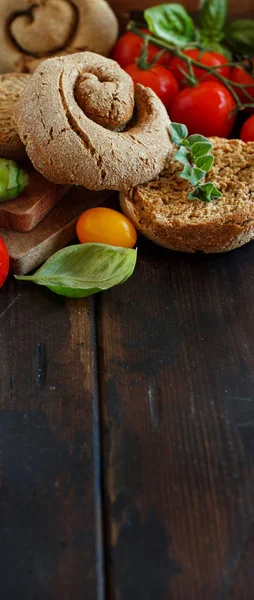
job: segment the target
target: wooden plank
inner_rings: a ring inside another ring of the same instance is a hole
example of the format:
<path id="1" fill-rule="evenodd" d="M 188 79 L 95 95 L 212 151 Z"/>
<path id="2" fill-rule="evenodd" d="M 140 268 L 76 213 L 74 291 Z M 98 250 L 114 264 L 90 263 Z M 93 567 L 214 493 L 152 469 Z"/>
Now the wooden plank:
<path id="1" fill-rule="evenodd" d="M 70 186 L 61 186 L 48 181 L 38 172 L 31 166 L 25 165 L 24 167 L 29 175 L 30 181 L 28 186 L 20 196 L 16 199 L 0 204 L 0 228 L 9 229 L 14 231 L 25 232 L 31 231 L 49 212 L 53 208 L 57 202 L 68 190 Z"/>
<path id="2" fill-rule="evenodd" d="M 149 7 L 161 4 L 163 2 L 160 0 L 110 0 L 110 3 L 114 9 L 117 13 L 122 14 L 131 10 L 142 10 Z M 253 0 L 242 0 L 240 4 L 238 0 L 229 0 L 229 12 L 231 16 L 237 15 L 242 17 L 246 14 L 254 14 Z M 186 0 L 181 2 L 190 12 L 196 11 L 201 3 L 201 1 L 197 0 Z"/>
<path id="3" fill-rule="evenodd" d="M 125 285 L 114 289 L 97 298 L 97 313 L 101 394 L 103 410 L 104 496 L 106 500 L 108 589 L 112 600 L 146 599 L 185 600 L 230 598 L 252 600 L 254 583 L 253 562 L 254 448 L 254 329 L 253 313 L 254 293 L 254 243 L 231 253 L 217 256 L 183 255 L 160 249 L 148 243 L 140 243 L 138 264 L 135 274 Z"/>
<path id="4" fill-rule="evenodd" d="M 65 246 L 75 238 L 76 234 L 76 224 L 79 217 L 84 210 L 103 204 L 113 193 L 109 191 L 97 192 L 92 192 L 81 187 L 79 188 L 72 188 L 67 194 L 33 230 L 28 233 L 22 233 L 6 230 L 0 230 L 0 235 L 4 240 L 9 251 L 10 259 L 10 271 L 16 274 L 23 274 L 27 273 L 38 266 L 58 250 Z"/>
<path id="5" fill-rule="evenodd" d="M 101 536 L 98 404 L 93 301 L 66 301 L 44 290 L 9 280 L 0 293 L 0 341 L 1 363 L 0 392 L 0 468 L 1 475 L 0 504 L 1 513 L 0 574 L 1 598 L 12 600 L 50 600 L 82 600 L 104 600 L 103 559 Z"/>

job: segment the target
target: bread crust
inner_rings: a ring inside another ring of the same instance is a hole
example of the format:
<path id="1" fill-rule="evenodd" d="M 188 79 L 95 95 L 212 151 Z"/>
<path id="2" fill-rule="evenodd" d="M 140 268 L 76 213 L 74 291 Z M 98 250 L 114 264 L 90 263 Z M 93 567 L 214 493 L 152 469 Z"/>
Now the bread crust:
<path id="1" fill-rule="evenodd" d="M 9 73 L 9 74 L 0 75 L 0 156 L 3 158 L 12 159 L 16 161 L 23 161 L 28 159 L 24 146 L 17 132 L 13 119 L 13 111 L 30 78 L 30 75 L 26 74 Z"/>
<path id="2" fill-rule="evenodd" d="M 81 185 L 92 190 L 101 190 L 106 189 L 123 190 L 153 178 L 162 170 L 172 150 L 169 134 L 170 121 L 165 108 L 153 91 L 142 86 L 135 86 L 135 117 L 122 132 L 117 129 L 130 117 L 129 109 L 133 110 L 134 101 L 133 83 L 131 79 L 116 62 L 89 52 L 64 57 L 50 59 L 41 64 L 33 75 L 15 111 L 15 118 L 17 129 L 29 156 L 36 169 L 48 179 L 56 183 Z M 88 96 L 91 101 L 87 115 L 79 105 L 76 94 L 78 82 L 87 73 Z M 98 108 L 104 119 L 104 127 L 98 120 Z M 111 130 L 112 125 L 117 126 L 116 130 Z"/>
<path id="3" fill-rule="evenodd" d="M 241 246 L 254 238 L 254 143 L 246 144 L 240 140 L 228 140 L 217 138 L 212 138 L 214 146 L 213 151 L 215 158 L 214 166 L 206 178 L 213 181 L 223 194 L 222 198 L 209 203 L 205 203 L 198 200 L 188 200 L 188 195 L 191 190 L 191 185 L 179 178 L 177 174 L 182 167 L 176 161 L 172 161 L 164 172 L 152 182 L 131 190 L 126 194 L 121 194 L 120 201 L 123 212 L 128 216 L 140 232 L 154 243 L 173 250 L 192 253 L 199 251 L 206 253 L 219 253 L 229 251 Z"/>
<path id="4" fill-rule="evenodd" d="M 115 14 L 106 0 L 35 0 L 1 0 L 0 29 L 0 73 L 15 72 L 33 72 L 40 62 L 50 56 L 65 55 L 87 50 L 108 56 L 118 37 L 118 24 Z"/>

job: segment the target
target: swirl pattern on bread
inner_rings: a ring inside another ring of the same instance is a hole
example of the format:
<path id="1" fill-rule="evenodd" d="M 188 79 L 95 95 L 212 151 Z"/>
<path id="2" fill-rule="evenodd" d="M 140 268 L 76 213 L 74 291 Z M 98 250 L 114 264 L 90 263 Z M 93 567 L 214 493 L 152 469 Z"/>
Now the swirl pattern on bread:
<path id="1" fill-rule="evenodd" d="M 0 73 L 15 71 L 20 72 L 33 72 L 40 62 L 45 59 L 57 55 L 63 55 L 88 50 L 108 56 L 117 38 L 118 32 L 118 25 L 116 17 L 106 0 L 37 0 L 35 4 L 34 0 L 1 0 L 0 33 Z"/>
<path id="2" fill-rule="evenodd" d="M 87 52 L 65 57 L 50 59 L 41 64 L 33 75 L 17 107 L 15 116 L 18 131 L 33 164 L 45 177 L 57 183 L 81 185 L 89 189 L 95 190 L 110 189 L 119 190 L 150 180 L 160 172 L 172 150 L 169 134 L 169 118 L 165 108 L 157 96 L 149 89 L 139 85 L 134 88 L 131 78 L 113 61 L 92 53 Z"/>

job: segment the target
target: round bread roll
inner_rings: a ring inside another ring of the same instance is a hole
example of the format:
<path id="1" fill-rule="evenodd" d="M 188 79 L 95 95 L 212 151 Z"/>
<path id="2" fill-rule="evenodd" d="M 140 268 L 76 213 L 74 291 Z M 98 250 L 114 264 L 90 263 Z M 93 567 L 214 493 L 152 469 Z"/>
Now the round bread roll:
<path id="1" fill-rule="evenodd" d="M 245 143 L 239 140 L 230 140 L 218 138 L 212 138 L 215 161 L 212 169 L 207 175 L 206 181 L 212 181 L 222 193 L 222 197 L 209 203 L 198 200 L 188 200 L 188 194 L 193 188 L 189 183 L 177 176 L 183 167 L 176 161 L 171 161 L 163 172 L 155 179 L 149 183 L 139 186 L 120 196 L 121 207 L 125 215 L 129 217 L 139 231 L 149 239 L 157 244 L 173 250 L 192 253 L 199 251 L 206 253 L 219 253 L 229 251 L 241 246 L 254 238 L 254 143 Z"/>
<path id="2" fill-rule="evenodd" d="M 12 159 L 16 161 L 22 161 L 28 159 L 24 146 L 18 134 L 17 134 L 13 119 L 13 114 L 14 108 L 25 88 L 30 78 L 30 75 L 24 74 L 11 73 L 9 74 L 0 75 L 0 157 L 3 158 Z"/>
<path id="3" fill-rule="evenodd" d="M 132 80 L 120 67 L 116 62 L 89 52 L 63 57 L 50 59 L 42 63 L 33 75 L 15 111 L 15 117 L 17 129 L 33 165 L 46 178 L 56 183 L 81 185 L 92 190 L 101 190 L 106 189 L 123 190 L 131 186 L 150 180 L 164 168 L 166 160 L 172 151 L 169 133 L 170 122 L 165 107 L 153 91 L 140 85 L 136 86 L 134 98 L 134 88 Z"/>
<path id="4" fill-rule="evenodd" d="M 15 71 L 20 72 L 32 72 L 42 60 L 51 56 L 67 54 L 88 50 L 108 56 L 117 39 L 118 33 L 118 25 L 116 17 L 106 0 L 35 0 L 1 0 L 0 33 L 0 73 Z"/>

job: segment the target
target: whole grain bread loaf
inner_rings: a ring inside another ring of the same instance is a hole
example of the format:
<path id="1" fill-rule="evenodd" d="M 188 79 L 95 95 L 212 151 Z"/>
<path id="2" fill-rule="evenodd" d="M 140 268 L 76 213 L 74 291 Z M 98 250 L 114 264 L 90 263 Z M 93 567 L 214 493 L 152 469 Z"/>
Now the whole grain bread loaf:
<path id="1" fill-rule="evenodd" d="M 206 253 L 218 253 L 228 251 L 241 246 L 254 238 L 254 143 L 245 143 L 240 140 L 230 140 L 219 138 L 212 138 L 215 161 L 212 169 L 207 175 L 207 180 L 212 181 L 222 193 L 222 198 L 208 202 L 197 200 L 189 200 L 188 196 L 193 187 L 186 181 L 178 177 L 178 173 L 183 167 L 177 161 L 171 160 L 161 174 L 152 181 L 129 190 L 128 194 L 122 194 L 120 199 L 123 212 L 129 217 L 141 233 L 155 243 L 173 250 L 192 253 L 199 251 Z"/>
<path id="2" fill-rule="evenodd" d="M 0 75 L 0 157 L 15 160 L 28 160 L 25 148 L 16 130 L 13 119 L 13 113 L 15 106 L 23 92 L 31 76 L 27 74 L 7 73 L 9 74 Z"/>

